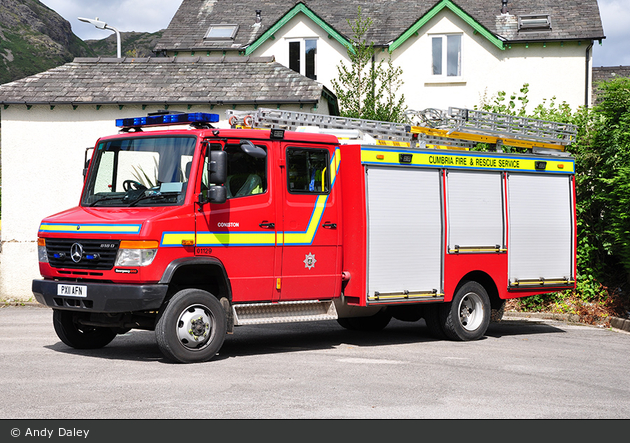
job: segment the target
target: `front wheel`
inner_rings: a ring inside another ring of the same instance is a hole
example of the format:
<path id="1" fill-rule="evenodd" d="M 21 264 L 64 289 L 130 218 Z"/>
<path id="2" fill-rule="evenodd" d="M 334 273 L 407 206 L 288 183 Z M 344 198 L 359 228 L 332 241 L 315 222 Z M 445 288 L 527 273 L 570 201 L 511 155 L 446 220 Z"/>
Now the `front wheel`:
<path id="1" fill-rule="evenodd" d="M 88 326 L 81 324 L 81 319 L 85 314 L 77 312 L 61 310 L 53 310 L 53 323 L 55 331 L 62 342 L 71 347 L 77 349 L 96 349 L 104 347 L 116 337 L 117 333 L 113 328 Z"/>
<path id="2" fill-rule="evenodd" d="M 219 300 L 211 294 L 205 291 L 197 289 L 186 289 L 176 293 L 167 303 L 158 320 L 155 331 L 158 345 L 165 357 L 172 361 L 184 363 L 204 362 L 209 360 L 215 356 L 223 344 L 227 330 L 226 314 Z"/>
<path id="3" fill-rule="evenodd" d="M 483 286 L 476 282 L 472 281 L 468 281 L 459 288 L 456 293 L 451 302 L 441 305 L 439 314 L 441 327 L 444 333 L 447 337 L 453 340 L 464 341 L 476 340 L 480 338 L 485 334 L 490 322 L 490 315 L 491 307 L 488 295 Z"/>

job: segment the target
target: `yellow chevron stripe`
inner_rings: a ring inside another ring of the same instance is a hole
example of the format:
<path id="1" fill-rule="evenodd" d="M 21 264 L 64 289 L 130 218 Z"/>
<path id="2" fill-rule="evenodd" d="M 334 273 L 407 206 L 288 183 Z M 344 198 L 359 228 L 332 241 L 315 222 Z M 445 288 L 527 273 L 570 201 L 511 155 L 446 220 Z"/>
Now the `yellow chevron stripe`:
<path id="1" fill-rule="evenodd" d="M 241 246 L 296 245 L 312 243 L 319 227 L 326 205 L 328 195 L 318 195 L 306 231 L 301 231 L 284 232 L 280 231 L 276 232 L 197 232 L 195 244 L 199 246 Z M 195 232 L 164 232 L 160 246 L 181 246 L 183 240 L 195 240 Z M 337 148 L 330 163 L 331 188 L 334 184 L 340 163 L 340 149 Z"/>

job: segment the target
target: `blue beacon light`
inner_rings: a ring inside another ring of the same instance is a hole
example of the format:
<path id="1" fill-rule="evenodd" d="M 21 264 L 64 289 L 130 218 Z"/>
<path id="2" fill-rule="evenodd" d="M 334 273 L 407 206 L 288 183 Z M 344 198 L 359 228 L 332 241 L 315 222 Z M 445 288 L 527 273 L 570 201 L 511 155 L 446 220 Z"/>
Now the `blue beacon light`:
<path id="1" fill-rule="evenodd" d="M 165 125 L 203 123 L 214 123 L 219 122 L 219 115 L 207 113 L 198 112 L 196 113 L 169 114 L 145 116 L 143 117 L 116 119 L 116 126 L 122 128 L 133 128 Z"/>

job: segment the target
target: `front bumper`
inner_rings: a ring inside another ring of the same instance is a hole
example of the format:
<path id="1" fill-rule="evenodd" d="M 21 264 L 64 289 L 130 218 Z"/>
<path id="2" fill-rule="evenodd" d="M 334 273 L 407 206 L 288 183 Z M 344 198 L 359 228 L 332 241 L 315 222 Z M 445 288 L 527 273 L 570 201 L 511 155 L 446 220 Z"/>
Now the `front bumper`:
<path id="1" fill-rule="evenodd" d="M 32 282 L 32 290 L 35 297 L 38 302 L 50 308 L 91 312 L 113 313 L 156 310 L 160 308 L 166 295 L 168 286 L 159 284 L 151 285 L 137 285 L 82 282 L 78 283 L 64 282 L 52 280 L 39 279 Z M 64 295 L 59 295 L 59 285 L 78 285 L 87 287 L 87 295 L 83 297 Z"/>

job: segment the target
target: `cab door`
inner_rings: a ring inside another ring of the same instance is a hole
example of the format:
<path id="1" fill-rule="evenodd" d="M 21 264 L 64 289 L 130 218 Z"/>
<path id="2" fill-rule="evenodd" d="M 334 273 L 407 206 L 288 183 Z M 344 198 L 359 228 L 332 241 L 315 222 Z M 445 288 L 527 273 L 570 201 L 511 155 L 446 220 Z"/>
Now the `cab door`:
<path id="1" fill-rule="evenodd" d="M 277 283 L 278 296 L 280 300 L 302 300 L 329 299 L 339 294 L 341 282 L 340 242 L 341 236 L 338 188 L 335 184 L 339 165 L 339 151 L 334 147 L 293 144 L 288 142 L 283 144 L 282 153 L 284 157 L 281 162 L 285 170 L 281 172 L 284 199 L 278 204 L 282 217 L 282 227 L 278 234 L 281 239 L 281 275 Z"/>
<path id="2" fill-rule="evenodd" d="M 211 256 L 217 258 L 223 263 L 232 287 L 233 302 L 260 301 L 268 301 L 275 297 L 276 257 L 276 229 L 277 217 L 274 196 L 273 181 L 269 179 L 270 151 L 268 141 L 251 140 L 255 146 L 265 151 L 265 157 L 255 157 L 242 149 L 240 140 L 228 140 L 224 143 L 209 143 L 209 149 L 222 149 L 228 153 L 227 178 L 227 202 L 220 204 L 204 204 L 196 217 L 196 237 L 195 256 Z M 207 184 L 207 167 L 204 167 L 201 191 Z"/>

